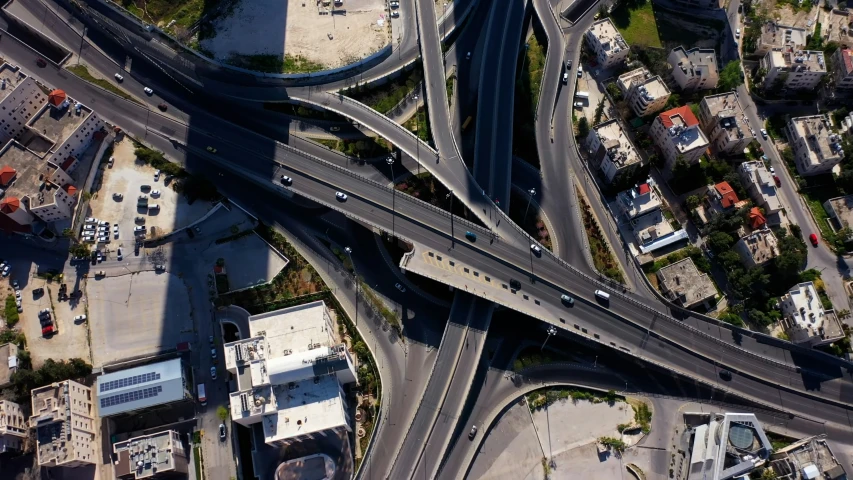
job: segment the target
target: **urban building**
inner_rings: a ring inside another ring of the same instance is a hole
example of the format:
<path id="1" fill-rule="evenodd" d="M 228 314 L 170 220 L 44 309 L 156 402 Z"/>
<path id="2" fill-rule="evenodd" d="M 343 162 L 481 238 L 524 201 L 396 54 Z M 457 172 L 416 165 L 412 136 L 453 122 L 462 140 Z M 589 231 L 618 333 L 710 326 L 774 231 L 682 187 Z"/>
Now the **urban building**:
<path id="1" fill-rule="evenodd" d="M 687 235 L 683 229 L 675 228 L 665 217 L 661 209 L 662 204 L 660 198 L 654 189 L 654 182 L 650 179 L 637 187 L 618 193 L 616 202 L 624 220 L 630 227 L 636 242 L 641 253 L 646 254 L 686 239 Z"/>
<path id="2" fill-rule="evenodd" d="M 309 478 L 319 480 L 331 480 L 335 477 L 336 467 L 334 462 L 328 455 L 322 454 L 314 454 L 282 462 L 278 467 L 277 466 L 274 480 L 292 480 Z"/>
<path id="3" fill-rule="evenodd" d="M 639 68 L 621 75 L 617 78 L 617 85 L 635 114 L 640 117 L 656 113 L 664 108 L 671 94 L 670 90 L 659 76 L 653 76 L 644 68 Z"/>
<path id="4" fill-rule="evenodd" d="M 739 103 L 735 92 L 730 92 L 715 95 L 705 96 L 699 105 L 699 120 L 702 128 L 715 151 L 730 154 L 740 154 L 754 139 L 746 117 Z"/>
<path id="5" fill-rule="evenodd" d="M 770 467 L 776 474 L 777 480 L 809 480 L 813 479 L 840 480 L 847 478 L 844 468 L 837 459 L 827 443 L 825 434 L 805 438 L 772 453 L 769 460 Z"/>
<path id="6" fill-rule="evenodd" d="M 186 479 L 188 472 L 188 453 L 177 431 L 168 430 L 113 443 L 114 470 L 116 478 L 122 480 L 151 479 L 164 479 L 169 478 Z"/>
<path id="7" fill-rule="evenodd" d="M 0 400 L 0 454 L 8 452 L 18 452 L 23 451 L 24 443 L 28 435 L 29 428 L 20 405 L 14 402 L 7 400 Z"/>
<path id="8" fill-rule="evenodd" d="M 774 178 L 767 169 L 762 161 L 751 161 L 742 163 L 738 168 L 742 182 L 754 204 L 760 206 L 764 211 L 765 216 L 774 215 L 782 210 L 782 204 L 778 194 Z"/>
<path id="9" fill-rule="evenodd" d="M 180 358 L 141 366 L 109 373 L 98 377 L 95 390 L 98 398 L 98 417 L 106 417 L 135 411 L 159 405 L 185 400 L 191 400 L 192 396 L 189 391 L 190 380 L 185 377 L 185 373 Z"/>
<path id="10" fill-rule="evenodd" d="M 729 413 L 721 414 L 715 413 L 685 412 L 684 416 L 686 429 L 685 434 L 690 437 L 689 455 L 687 480 L 722 480 L 740 478 L 746 478 L 751 471 L 766 464 L 773 448 L 761 424 L 754 414 L 744 413 Z"/>
<path id="11" fill-rule="evenodd" d="M 824 209 L 827 213 L 831 221 L 830 224 L 833 230 L 837 232 L 842 229 L 853 229 L 853 195 L 846 195 L 848 196 L 837 197 L 827 200 L 823 205 Z"/>
<path id="12" fill-rule="evenodd" d="M 39 466 L 64 467 L 77 467 L 96 464 L 100 461 L 97 454 L 97 433 L 98 429 L 91 389 L 70 379 L 32 390 L 32 415 L 29 425 L 36 430 L 37 457 Z"/>
<path id="13" fill-rule="evenodd" d="M 274 446 L 286 446 L 299 441 L 331 435 L 345 434 L 351 431 L 350 417 L 343 385 L 357 380 L 352 360 L 344 344 L 336 343 L 334 336 L 336 329 L 324 302 L 320 301 L 248 317 L 251 337 L 225 344 L 225 366 L 236 378 L 238 390 L 230 394 L 231 421 L 247 426 L 261 423 L 264 441 Z"/>
<path id="14" fill-rule="evenodd" d="M 719 70 L 714 49 L 700 48 L 696 47 L 686 51 L 682 45 L 673 49 L 670 53 L 667 60 L 672 69 L 672 77 L 681 90 L 687 91 L 702 90 L 710 90 L 716 88 L 719 78 Z"/>
<path id="15" fill-rule="evenodd" d="M 650 129 L 649 134 L 660 150 L 664 158 L 667 170 L 672 170 L 677 160 L 681 159 L 689 164 L 697 163 L 701 157 L 706 151 L 709 145 L 708 139 L 699 127 L 699 121 L 687 105 L 663 112 L 656 117 Z"/>
<path id="16" fill-rule="evenodd" d="M 832 309 L 825 310 L 823 305 L 813 282 L 804 282 L 796 285 L 780 298 L 780 309 L 783 317 L 781 323 L 791 342 L 812 347 L 828 344 L 841 339 L 845 336 L 841 323 Z"/>
<path id="17" fill-rule="evenodd" d="M 735 249 L 741 257 L 742 262 L 746 267 L 750 268 L 764 265 L 779 255 L 778 241 L 770 229 L 759 229 L 739 239 L 735 245 Z"/>
<path id="18" fill-rule="evenodd" d="M 17 68 L 4 63 L 0 68 L 0 140 L 3 145 L 0 152 L 0 230 L 26 235 L 39 235 L 51 223 L 71 218 L 77 201 L 78 189 L 70 175 L 79 164 L 79 158 L 95 138 L 105 137 L 104 122 L 92 110 L 72 100 L 61 90 L 49 91 Z"/>
<path id="19" fill-rule="evenodd" d="M 691 258 L 688 257 L 658 270 L 657 275 L 661 291 L 670 301 L 688 309 L 703 305 L 707 309 L 711 307 L 715 299 L 717 291 L 708 274 L 700 272 Z"/>
<path id="20" fill-rule="evenodd" d="M 823 52 L 819 51 L 799 50 L 788 46 L 781 50 L 775 49 L 767 52 L 760 62 L 760 67 L 765 70 L 764 87 L 768 89 L 778 89 L 782 88 L 796 90 L 812 90 L 817 88 L 819 83 L 826 74 L 826 65 Z"/>
<path id="21" fill-rule="evenodd" d="M 789 146 L 793 150 L 796 167 L 800 175 L 807 176 L 828 173 L 843 160 L 843 151 L 840 135 L 832 131 L 829 120 L 823 115 L 804 116 L 790 119 L 786 132 L 789 142 Z"/>
<path id="22" fill-rule="evenodd" d="M 642 164 L 642 159 L 631 141 L 625 133 L 617 120 L 613 119 L 595 126 L 590 130 L 587 141 L 588 142 L 592 167 L 600 170 L 609 184 L 619 177 L 631 177 Z"/>
<path id="23" fill-rule="evenodd" d="M 797 50 L 804 48 L 806 44 L 809 32 L 802 28 L 782 25 L 772 20 L 766 22 L 761 29 L 761 33 L 756 43 L 756 48 L 752 55 L 763 56 L 772 50 L 782 50 L 786 48 L 790 48 Z"/>
<path id="24" fill-rule="evenodd" d="M 728 182 L 724 181 L 717 184 L 707 186 L 702 205 L 698 206 L 695 210 L 698 221 L 702 224 L 706 224 L 714 217 L 729 211 L 739 209 L 748 204 L 748 202 L 739 199 L 737 195 Z"/>
<path id="25" fill-rule="evenodd" d="M 586 33 L 587 42 L 591 50 L 595 53 L 599 66 L 603 68 L 609 68 L 625 60 L 629 53 L 629 47 L 609 18 L 605 18 L 594 22 L 590 28 Z"/>
<path id="26" fill-rule="evenodd" d="M 8 386 L 11 382 L 11 375 L 17 371 L 18 363 L 18 348 L 16 344 L 12 343 L 8 343 L 6 344 L 0 345 L 0 388 Z"/>
<path id="27" fill-rule="evenodd" d="M 853 89 L 853 49 L 839 49 L 833 54 L 832 60 L 834 83 L 834 88 L 848 90 Z"/>

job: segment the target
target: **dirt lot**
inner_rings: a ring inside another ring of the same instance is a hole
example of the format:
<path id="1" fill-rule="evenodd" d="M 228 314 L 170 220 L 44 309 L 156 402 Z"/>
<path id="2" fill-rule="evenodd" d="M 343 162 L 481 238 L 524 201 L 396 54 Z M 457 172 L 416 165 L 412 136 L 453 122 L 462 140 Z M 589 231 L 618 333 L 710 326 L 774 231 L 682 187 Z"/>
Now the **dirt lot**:
<path id="1" fill-rule="evenodd" d="M 281 0 L 242 0 L 233 10 L 231 14 L 217 20 L 215 26 L 215 36 L 201 41 L 201 46 L 212 52 L 217 59 L 226 60 L 233 55 L 250 55 L 301 56 L 312 62 L 331 68 L 351 63 L 367 56 L 388 44 L 390 40 L 390 27 L 386 3 L 381 0 L 346 0 L 338 10 L 345 10 L 345 15 L 320 14 L 321 4 L 303 0 L 287 0 L 283 9 Z"/>
<path id="2" fill-rule="evenodd" d="M 849 28 L 849 24 L 853 19 L 853 15 L 835 13 L 835 11 L 827 12 L 821 10 L 820 16 L 822 27 L 822 35 L 827 36 L 826 42 L 833 41 L 837 42 L 841 45 L 853 45 L 853 34 Z M 843 27 L 846 31 L 842 31 Z"/>
<path id="3" fill-rule="evenodd" d="M 769 6 L 771 4 L 764 4 L 768 5 L 768 11 L 771 17 L 776 18 L 778 22 L 783 25 L 791 26 L 808 29 L 810 32 L 814 26 L 814 20 L 819 10 L 815 6 L 809 11 L 800 10 L 796 12 L 788 5 L 784 5 L 772 7 Z"/>
<path id="4" fill-rule="evenodd" d="M 134 237 L 135 217 L 140 216 L 145 217 L 148 231 L 154 226 L 158 235 L 165 234 L 194 222 L 208 211 L 212 206 L 209 202 L 197 201 L 190 206 L 185 199 L 164 183 L 162 174 L 158 181 L 154 180 L 154 169 L 136 160 L 133 144 L 125 139 L 115 145 L 114 155 L 115 159 L 113 168 L 105 168 L 100 190 L 90 203 L 90 216 L 119 225 L 120 237 L 111 241 L 108 247 L 114 251 L 117 247 L 132 250 Z M 137 209 L 137 198 L 142 194 L 141 185 L 150 185 L 152 190 L 160 190 L 160 197 L 155 197 L 148 192 L 149 204 L 156 204 L 160 206 L 159 210 Z M 123 198 L 120 202 L 113 197 L 114 192 L 123 194 Z"/>

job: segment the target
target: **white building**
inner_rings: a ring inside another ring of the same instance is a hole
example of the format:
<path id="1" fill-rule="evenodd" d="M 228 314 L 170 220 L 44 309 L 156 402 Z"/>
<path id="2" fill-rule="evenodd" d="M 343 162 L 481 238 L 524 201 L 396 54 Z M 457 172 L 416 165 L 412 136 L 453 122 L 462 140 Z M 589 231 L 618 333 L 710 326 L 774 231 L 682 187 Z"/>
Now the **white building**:
<path id="1" fill-rule="evenodd" d="M 843 160 L 843 150 L 840 136 L 831 130 L 829 121 L 824 115 L 813 115 L 815 116 L 797 117 L 790 120 L 786 130 L 790 146 L 794 154 L 795 164 L 799 173 L 804 176 L 821 174 L 829 172 Z"/>
<path id="2" fill-rule="evenodd" d="M 603 68 L 608 68 L 617 64 L 623 61 L 627 58 L 629 51 L 629 47 L 609 18 L 605 18 L 595 22 L 586 33 L 587 40 L 590 47 L 595 54 L 597 58 L 599 66 Z"/>
<path id="3" fill-rule="evenodd" d="M 753 202 L 764 210 L 764 215 L 769 216 L 777 213 L 782 210 L 782 204 L 778 194 L 776 185 L 773 177 L 761 161 L 743 162 L 738 168 L 742 182 Z"/>
<path id="4" fill-rule="evenodd" d="M 633 144 L 623 130 L 618 121 L 614 119 L 594 126 L 590 131 L 587 139 L 593 167 L 601 170 L 608 183 L 612 183 L 619 176 L 630 176 L 642 165 L 642 159 Z"/>
<path id="5" fill-rule="evenodd" d="M 185 372 L 180 357 L 168 360 L 116 371 L 98 377 L 95 390 L 98 398 L 98 417 L 105 417 L 127 413 L 192 398 L 188 390 L 190 380 L 185 377 Z"/>
<path id="6" fill-rule="evenodd" d="M 32 390 L 32 415 L 29 423 L 36 431 L 38 465 L 43 466 L 76 467 L 95 464 L 101 461 L 97 454 L 98 430 L 91 388 L 70 380 L 68 380 Z"/>
<path id="7" fill-rule="evenodd" d="M 779 87 L 798 90 L 812 90 L 817 88 L 821 80 L 827 73 L 825 60 L 823 52 L 819 51 L 797 50 L 790 47 L 786 47 L 782 50 L 775 49 L 768 52 L 760 61 L 760 65 L 766 72 L 764 80 L 764 88 L 771 89 Z"/>
<path id="8" fill-rule="evenodd" d="M 823 206 L 829 217 L 833 221 L 831 226 L 837 231 L 844 228 L 853 229 L 853 195 L 846 195 L 848 196 L 836 197 L 828 200 L 824 202 Z"/>
<path id="9" fill-rule="evenodd" d="M 747 267 L 751 268 L 764 265 L 779 255 L 778 241 L 770 229 L 764 228 L 753 232 L 739 239 L 736 243 L 734 247 L 740 256 L 743 264 Z"/>
<path id="10" fill-rule="evenodd" d="M 685 432 L 691 436 L 689 465 L 687 469 L 687 480 L 724 480 L 740 478 L 747 478 L 750 472 L 766 463 L 773 449 L 772 445 L 755 414 L 741 413 L 711 414 L 696 412 L 684 412 L 685 420 L 690 419 Z"/>
<path id="11" fill-rule="evenodd" d="M 781 50 L 786 48 L 801 49 L 805 46 L 808 40 L 809 32 L 802 28 L 782 25 L 772 20 L 765 23 L 761 29 L 761 34 L 756 42 L 756 48 L 752 55 L 763 56 L 772 50 L 777 49 Z"/>
<path id="12" fill-rule="evenodd" d="M 672 69 L 672 77 L 681 90 L 689 91 L 698 90 L 710 90 L 716 88 L 719 78 L 719 70 L 714 49 L 694 48 L 687 50 L 680 46 L 673 49 L 670 53 L 667 60 Z"/>
<path id="13" fill-rule="evenodd" d="M 120 480 L 133 480 L 147 478 L 187 478 L 189 456 L 177 431 L 166 430 L 150 434 L 139 436 L 114 443 L 113 448 L 115 477 Z"/>
<path id="14" fill-rule="evenodd" d="M 849 49 L 843 49 L 839 48 L 833 55 L 832 62 L 834 73 L 834 88 L 848 90 L 853 88 L 853 50 Z"/>
<path id="15" fill-rule="evenodd" d="M 668 88 L 659 76 L 653 76 L 644 68 L 639 68 L 621 75 L 617 78 L 617 84 L 634 113 L 640 117 L 656 113 L 664 108 L 671 94 Z"/>
<path id="16" fill-rule="evenodd" d="M 676 229 L 665 217 L 661 209 L 662 203 L 659 196 L 655 191 L 653 182 L 650 178 L 646 183 L 641 184 L 636 187 L 619 193 L 616 201 L 619 210 L 625 222 L 629 225 L 635 241 L 641 253 L 646 254 L 686 239 L 688 234 L 682 229 Z"/>
<path id="17" fill-rule="evenodd" d="M 845 337 L 841 324 L 833 310 L 825 310 L 813 282 L 804 282 L 795 286 L 780 298 L 780 307 L 783 317 L 781 323 L 792 343 L 815 347 L 831 343 Z"/>
<path id="18" fill-rule="evenodd" d="M 734 92 L 729 92 L 720 94 L 705 96 L 700 103 L 699 119 L 703 130 L 707 135 L 712 146 L 716 151 L 731 154 L 741 154 L 746 147 L 754 140 L 748 121 Z"/>
<path id="19" fill-rule="evenodd" d="M 24 442 L 28 435 L 28 431 L 29 427 L 19 404 L 6 400 L 0 400 L 0 454 L 8 452 L 19 452 L 23 450 Z"/>
<path id="20" fill-rule="evenodd" d="M 661 151 L 665 161 L 666 169 L 671 170 L 679 158 L 690 164 L 697 163 L 709 146 L 708 139 L 699 127 L 699 121 L 688 106 L 683 106 L 663 112 L 657 116 L 651 126 L 649 134 Z"/>
<path id="21" fill-rule="evenodd" d="M 236 377 L 238 390 L 230 395 L 231 420 L 243 425 L 262 424 L 265 443 L 283 446 L 306 439 L 352 431 L 342 384 L 356 381 L 356 375 L 351 358 L 344 344 L 336 344 L 334 338 L 335 326 L 324 303 L 320 301 L 248 317 L 251 337 L 224 345 L 226 368 Z"/>

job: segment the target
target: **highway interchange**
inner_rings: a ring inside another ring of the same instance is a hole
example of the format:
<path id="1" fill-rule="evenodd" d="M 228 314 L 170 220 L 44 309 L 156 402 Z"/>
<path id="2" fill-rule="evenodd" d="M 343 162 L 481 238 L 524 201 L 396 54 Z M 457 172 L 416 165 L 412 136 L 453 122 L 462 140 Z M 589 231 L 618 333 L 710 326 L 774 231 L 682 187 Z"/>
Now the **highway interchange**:
<path id="1" fill-rule="evenodd" d="M 578 215 L 565 215 L 554 223 L 562 246 L 558 254 L 566 263 L 546 253 L 540 258 L 530 256 L 529 241 L 491 201 L 491 192 L 508 192 L 511 160 L 508 147 L 494 148 L 508 137 L 506 129 L 511 120 L 512 88 L 480 89 L 477 117 L 491 117 L 483 108 L 511 108 L 492 114 L 493 123 L 477 121 L 474 177 L 465 168 L 453 130 L 454 119 L 448 109 L 444 85 L 445 72 L 435 19 L 418 25 L 430 116 L 437 151 L 418 141 L 405 130 L 335 93 L 343 80 L 323 86 L 263 88 L 212 84 L 204 89 L 233 98 L 236 90 L 242 100 L 297 98 L 336 111 L 383 136 L 411 157 L 416 157 L 474 211 L 495 234 L 416 201 L 395 196 L 385 185 L 349 172 L 346 160 L 290 135 L 282 139 L 287 145 L 240 127 L 193 104 L 193 98 L 153 70 L 147 79 L 145 70 L 134 65 L 134 75 L 153 83 L 160 97 L 148 99 L 148 107 L 121 100 L 54 66 L 31 72 L 45 83 L 64 87 L 71 96 L 93 107 L 104 117 L 189 167 L 225 170 L 270 190 L 281 190 L 276 181 L 283 171 L 294 178 L 293 191 L 360 221 L 441 252 L 498 279 L 523 281 L 522 291 L 542 302 L 542 319 L 566 330 L 577 323 L 639 356 L 709 385 L 718 385 L 720 367 L 736 372 L 735 380 L 718 388 L 794 413 L 800 418 L 818 418 L 847 438 L 849 429 L 850 382 L 847 370 L 816 357 L 776 346 L 693 317 L 674 321 L 657 298 L 614 290 L 609 309 L 595 303 L 591 291 L 599 284 L 586 259 Z M 574 188 L 569 188 L 580 165 L 570 131 L 571 89 L 559 82 L 565 58 L 572 58 L 577 65 L 582 32 L 592 20 L 588 14 L 572 28 L 561 28 L 547 0 L 534 0 L 533 5 L 552 45 L 566 48 L 549 48 L 536 126 L 543 183 L 548 191 L 548 202 L 563 210 L 577 205 Z M 454 382 L 447 378 L 434 394 L 431 379 L 425 386 L 426 402 L 435 401 L 436 413 L 413 438 L 421 442 L 431 432 L 461 430 L 455 422 L 436 423 L 446 398 L 465 398 L 472 382 Z M 433 441 L 408 448 L 405 477 L 424 467 L 417 460 L 428 457 L 431 477 L 437 473 L 436 459 L 458 457 L 456 448 L 445 454 Z M 375 73 L 386 74 L 417 57 L 417 42 L 413 42 L 415 15 L 410 15 L 397 62 L 383 62 Z M 461 355 L 459 340 L 467 334 L 468 315 L 447 325 L 458 347 L 448 346 L 455 364 L 477 366 L 479 354 Z M 4 58 L 22 65 L 33 65 L 35 53 L 5 34 L 0 45 Z M 83 49 L 85 62 L 108 77 L 117 67 L 112 59 L 94 48 Z M 493 62 L 480 68 L 480 84 L 492 85 L 492 75 L 515 74 L 515 61 Z M 383 478 L 400 458 L 394 454 L 381 468 L 366 460 L 367 478 Z M 80 42 L 76 31 L 57 25 L 52 31 L 68 45 Z M 493 21 L 514 18 L 521 33 L 521 16 L 491 13 L 482 33 L 488 37 Z M 455 67 L 465 69 L 464 53 L 476 49 L 454 45 Z M 564 291 L 578 298 L 574 309 L 566 309 L 558 300 Z M 162 99 L 170 104 L 169 117 L 150 109 Z M 494 161 L 483 177 L 477 173 L 477 158 Z M 336 189 L 349 193 L 346 204 L 333 201 Z M 478 232 L 478 240 L 471 244 L 460 234 L 465 230 Z M 396 423 L 410 425 L 418 415 L 413 412 Z M 143 88 L 136 78 L 127 78 L 126 88 Z M 487 40 L 481 51 L 492 52 L 496 42 Z M 204 151 L 208 144 L 218 149 L 217 156 Z M 411 12 L 417 10 L 413 2 L 401 2 Z M 504 46 L 517 51 L 519 41 Z M 436 361 L 434 369 L 450 367 Z M 439 359 L 446 349 L 442 341 Z"/>

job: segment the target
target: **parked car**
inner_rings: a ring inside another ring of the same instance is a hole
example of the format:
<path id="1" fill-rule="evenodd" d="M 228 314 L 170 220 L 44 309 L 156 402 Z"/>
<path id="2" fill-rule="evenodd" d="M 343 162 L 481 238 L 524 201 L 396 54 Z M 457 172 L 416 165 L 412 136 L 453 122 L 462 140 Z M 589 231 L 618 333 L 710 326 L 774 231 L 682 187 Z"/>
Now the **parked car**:
<path id="1" fill-rule="evenodd" d="M 781 188 L 781 181 L 779 177 L 775 175 L 773 175 L 774 180 L 777 187 Z"/>
<path id="2" fill-rule="evenodd" d="M 7 266 L 3 267 L 2 276 L 7 278 L 10 273 L 10 267 L 9 265 L 5 265 Z"/>
<path id="3" fill-rule="evenodd" d="M 400 283 L 396 283 L 395 286 L 398 290 L 402 292 L 406 292 L 406 288 L 402 285 Z"/>
<path id="4" fill-rule="evenodd" d="M 154 190 L 150 192 L 150 195 L 153 197 L 159 197 L 161 193 L 159 190 Z"/>
<path id="5" fill-rule="evenodd" d="M 336 193 L 336 197 L 339 201 L 344 202 L 348 199 L 348 197 L 345 193 L 338 191 Z"/>
<path id="6" fill-rule="evenodd" d="M 210 367 L 210 373 L 212 381 L 217 379 L 217 374 L 215 365 Z"/>
<path id="7" fill-rule="evenodd" d="M 398 18 L 400 14 L 399 12 L 400 11 L 395 9 L 390 12 L 390 17 L 393 18 Z"/>
<path id="8" fill-rule="evenodd" d="M 143 232 L 147 229 L 146 228 L 145 226 L 137 226 L 133 228 L 135 233 Z"/>
<path id="9" fill-rule="evenodd" d="M 42 68 L 46 67 L 47 63 L 43 58 L 39 58 L 36 62 L 38 67 Z"/>
<path id="10" fill-rule="evenodd" d="M 136 218 L 135 216 L 135 222 L 138 223 L 145 223 L 146 220 L 145 217 L 141 216 L 137 216 Z"/>
<path id="11" fill-rule="evenodd" d="M 811 233 L 813 234 L 810 234 L 809 239 L 813 246 L 816 247 L 817 247 L 819 243 L 817 235 L 815 233 Z"/>
<path id="12" fill-rule="evenodd" d="M 216 349 L 215 348 L 211 348 L 211 357 L 212 359 L 216 359 L 217 357 Z"/>
<path id="13" fill-rule="evenodd" d="M 579 101 L 575 102 L 574 101 L 574 106 L 579 108 L 583 108 L 584 107 L 584 103 Z"/>
<path id="14" fill-rule="evenodd" d="M 44 288 L 40 287 L 33 290 L 33 295 L 40 295 L 44 294 Z"/>
<path id="15" fill-rule="evenodd" d="M 159 103 L 161 104 L 158 104 L 158 109 L 162 111 L 166 111 L 168 108 L 167 104 L 163 103 Z"/>
<path id="16" fill-rule="evenodd" d="M 760 129 L 760 132 L 763 138 L 766 139 L 768 138 L 768 134 L 766 129 Z"/>
<path id="17" fill-rule="evenodd" d="M 77 323 L 81 323 L 86 321 L 87 320 L 87 316 L 85 315 L 74 316 L 74 322 Z"/>
<path id="18" fill-rule="evenodd" d="M 577 70 L 577 77 L 579 78 L 583 76 L 583 73 L 582 66 L 579 66 Z"/>
<path id="19" fill-rule="evenodd" d="M 117 260 L 121 261 L 123 257 L 122 251 L 120 247 L 117 250 Z M 116 238 L 118 236 L 117 232 L 116 234 Z"/>
<path id="20" fill-rule="evenodd" d="M 123 194 L 121 193 L 115 192 L 117 193 L 113 193 L 113 198 L 116 200 L 122 200 L 123 198 Z"/>
<path id="21" fill-rule="evenodd" d="M 225 440 L 226 436 L 226 428 L 224 424 L 224 423 L 219 425 L 219 430 L 220 440 Z"/>
<path id="22" fill-rule="evenodd" d="M 148 96 L 153 95 L 154 92 L 153 91 L 150 87 L 144 87 L 143 90 Z"/>
<path id="23" fill-rule="evenodd" d="M 124 78 L 123 76 L 118 73 L 114 74 L 114 79 L 115 77 L 116 81 L 120 83 L 123 82 Z"/>
<path id="24" fill-rule="evenodd" d="M 775 174 L 775 170 L 773 166 L 771 166 L 770 165 L 769 170 L 771 174 Z"/>
<path id="25" fill-rule="evenodd" d="M 85 223 L 97 223 L 97 219 L 93 217 L 88 217 L 85 219 Z"/>
<path id="26" fill-rule="evenodd" d="M 159 169 L 156 169 L 154 175 L 154 181 L 158 181 L 161 173 Z"/>
<path id="27" fill-rule="evenodd" d="M 398 0 L 391 0 L 390 3 L 390 7 L 393 8 L 399 8 L 400 5 Z"/>

